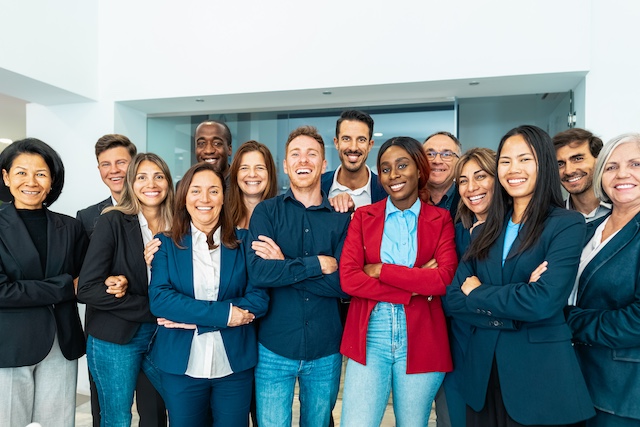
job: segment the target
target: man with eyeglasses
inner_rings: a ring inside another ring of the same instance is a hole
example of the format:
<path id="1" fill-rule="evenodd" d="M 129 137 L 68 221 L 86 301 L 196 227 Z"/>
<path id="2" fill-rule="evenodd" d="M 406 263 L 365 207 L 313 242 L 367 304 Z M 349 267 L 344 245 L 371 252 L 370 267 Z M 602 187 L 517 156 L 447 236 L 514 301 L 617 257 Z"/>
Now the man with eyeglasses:
<path id="1" fill-rule="evenodd" d="M 454 180 L 454 172 L 455 166 L 461 154 L 461 145 L 458 139 L 451 133 L 444 131 L 440 131 L 429 136 L 423 143 L 423 147 L 427 155 L 431 171 L 427 185 L 431 200 L 435 206 L 449 210 L 453 219 L 456 215 L 458 203 L 460 199 Z"/>

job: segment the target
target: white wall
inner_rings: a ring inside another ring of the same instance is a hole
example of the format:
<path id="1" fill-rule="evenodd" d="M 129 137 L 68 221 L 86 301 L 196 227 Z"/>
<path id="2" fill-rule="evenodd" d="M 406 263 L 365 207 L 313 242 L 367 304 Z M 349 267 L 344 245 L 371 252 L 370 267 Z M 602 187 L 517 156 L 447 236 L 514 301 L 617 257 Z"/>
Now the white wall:
<path id="1" fill-rule="evenodd" d="M 7 138 L 14 141 L 16 140 L 26 138 L 26 103 L 22 100 L 0 94 L 0 138 Z"/>
<path id="2" fill-rule="evenodd" d="M 36 82 L 88 98 L 96 98 L 98 94 L 98 0 L 60 0 L 56 1 L 36 0 L 15 1 L 11 0 L 0 0 L 0 14 L 2 18 L 0 44 L 0 68 L 23 78 L 11 82 L 11 87 L 4 86 L 8 79 L 0 79 L 0 92 L 9 93 L 30 101 L 38 101 L 20 95 L 34 96 L 27 86 Z"/>
<path id="3" fill-rule="evenodd" d="M 113 0 L 100 3 L 100 60 L 103 94 L 117 100 L 126 100 L 369 85 L 589 70 L 590 0 L 515 2 L 509 0 L 437 2 L 402 0 L 389 3 L 362 0 L 348 1 L 330 0 L 313 4 L 291 0 L 226 2 L 195 0 L 187 2 Z M 585 26 L 568 24 L 567 17 L 573 22 L 586 22 Z M 113 31 L 113 22 L 118 22 L 119 31 Z M 567 54 L 567 45 L 571 45 L 571 54 Z"/>

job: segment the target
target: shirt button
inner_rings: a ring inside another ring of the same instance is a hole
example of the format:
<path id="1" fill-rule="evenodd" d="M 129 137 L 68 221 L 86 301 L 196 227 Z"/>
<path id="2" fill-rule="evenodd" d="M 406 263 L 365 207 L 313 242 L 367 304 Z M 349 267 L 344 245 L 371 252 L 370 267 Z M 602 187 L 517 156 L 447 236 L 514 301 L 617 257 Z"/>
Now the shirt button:
<path id="1" fill-rule="evenodd" d="M 309 300 L 308 296 L 306 299 L 305 297 L 305 301 L 308 302 Z"/>
<path id="2" fill-rule="evenodd" d="M 304 230 L 306 234 L 308 231 L 309 233 L 309 229 L 307 228 Z"/>
<path id="3" fill-rule="evenodd" d="M 308 251 L 305 251 L 305 255 L 308 256 L 309 252 L 308 254 Z"/>
<path id="4" fill-rule="evenodd" d="M 305 325 L 308 326 L 309 324 L 309 322 L 307 321 L 305 321 Z"/>
<path id="5" fill-rule="evenodd" d="M 402 245 L 406 245 L 406 242 L 403 242 Z"/>

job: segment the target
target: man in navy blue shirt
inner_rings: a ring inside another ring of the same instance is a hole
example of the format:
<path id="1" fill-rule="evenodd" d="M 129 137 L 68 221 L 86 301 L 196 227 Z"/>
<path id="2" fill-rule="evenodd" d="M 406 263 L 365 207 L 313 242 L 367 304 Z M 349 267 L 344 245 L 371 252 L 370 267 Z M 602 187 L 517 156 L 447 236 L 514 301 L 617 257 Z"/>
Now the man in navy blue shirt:
<path id="1" fill-rule="evenodd" d="M 300 426 L 305 427 L 327 427 L 337 397 L 341 367 L 340 343 L 342 327 L 338 311 L 338 299 L 346 296 L 339 287 L 338 262 L 350 219 L 349 213 L 338 213 L 332 208 L 320 187 L 320 178 L 326 167 L 323 140 L 314 127 L 304 126 L 293 131 L 287 140 L 284 170 L 290 180 L 290 188 L 287 193 L 260 203 L 252 215 L 249 233 L 253 243 L 247 257 L 249 278 L 253 285 L 270 289 L 270 305 L 266 316 L 261 321 L 258 335 L 259 345 L 259 361 L 255 371 L 258 420 L 260 427 L 291 425 L 291 412 L 295 382 L 299 380 L 301 405 Z"/>

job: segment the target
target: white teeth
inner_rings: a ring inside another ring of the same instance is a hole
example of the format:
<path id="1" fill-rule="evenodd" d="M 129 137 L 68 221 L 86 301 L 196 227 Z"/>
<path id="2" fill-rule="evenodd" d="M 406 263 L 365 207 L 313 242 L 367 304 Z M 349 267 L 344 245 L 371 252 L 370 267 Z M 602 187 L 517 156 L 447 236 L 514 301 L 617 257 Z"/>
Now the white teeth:
<path id="1" fill-rule="evenodd" d="M 508 180 L 508 183 L 512 184 L 516 184 L 521 183 L 527 181 L 524 179 L 512 179 Z"/>
<path id="2" fill-rule="evenodd" d="M 209 211 L 213 208 L 211 207 L 196 207 L 197 210 L 204 211 Z"/>
<path id="3" fill-rule="evenodd" d="M 36 195 L 40 193 L 36 191 L 23 191 L 22 190 L 23 194 L 32 195 Z"/>
<path id="4" fill-rule="evenodd" d="M 208 158 L 204 159 L 205 162 L 210 163 L 214 163 L 218 160 L 217 159 L 211 158 Z"/>
<path id="5" fill-rule="evenodd" d="M 113 181 L 120 181 L 124 178 L 122 177 L 116 177 L 112 178 L 109 178 Z"/>
<path id="6" fill-rule="evenodd" d="M 311 172 L 311 170 L 309 169 L 299 169 L 295 172 L 298 174 L 310 174 Z"/>
<path id="7" fill-rule="evenodd" d="M 401 183 L 399 184 L 395 184 L 390 186 L 390 187 L 393 191 L 397 191 L 404 187 L 405 185 L 405 183 Z"/>
<path id="8" fill-rule="evenodd" d="M 250 185 L 257 185 L 261 184 L 262 181 L 245 181 L 245 184 Z"/>
<path id="9" fill-rule="evenodd" d="M 432 172 L 445 172 L 445 169 L 434 169 L 436 168 L 432 169 Z"/>
<path id="10" fill-rule="evenodd" d="M 360 156 L 358 155 L 349 155 L 347 156 L 349 160 L 349 161 L 354 162 L 358 160 Z"/>
<path id="11" fill-rule="evenodd" d="M 581 179 L 584 176 L 579 176 L 565 180 L 568 182 L 575 182 Z"/>
<path id="12" fill-rule="evenodd" d="M 617 189 L 629 189 L 635 187 L 635 185 L 631 184 L 621 184 L 614 187 Z"/>
<path id="13" fill-rule="evenodd" d="M 159 195 L 161 193 L 159 192 L 144 192 L 143 194 L 150 197 L 155 197 Z"/>
<path id="14" fill-rule="evenodd" d="M 480 200 L 484 198 L 487 195 L 485 194 L 480 194 L 482 195 L 473 196 L 469 197 L 469 200 L 473 202 L 474 201 Z"/>

